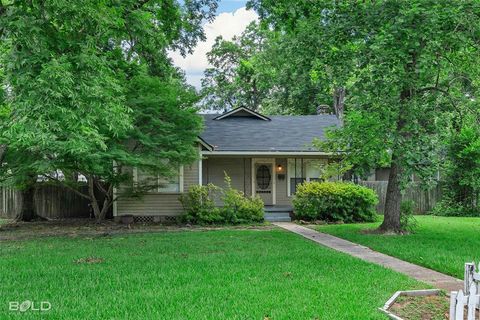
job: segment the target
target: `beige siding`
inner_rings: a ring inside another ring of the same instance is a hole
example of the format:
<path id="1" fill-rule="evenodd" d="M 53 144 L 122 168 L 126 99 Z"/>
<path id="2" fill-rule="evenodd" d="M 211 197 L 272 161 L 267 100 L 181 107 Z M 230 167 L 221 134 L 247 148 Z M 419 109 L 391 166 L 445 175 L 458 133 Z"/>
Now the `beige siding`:
<path id="1" fill-rule="evenodd" d="M 247 195 L 251 195 L 251 178 L 252 174 L 251 169 L 252 157 L 246 157 L 242 158 L 238 157 L 210 157 L 202 160 L 202 184 L 212 183 L 219 186 L 224 187 L 224 171 L 232 178 L 232 186 L 237 189 L 242 191 Z M 122 215 L 129 214 L 141 216 L 142 215 L 178 215 L 182 213 L 182 209 L 181 204 L 178 199 L 180 194 L 170 194 L 150 193 L 139 199 L 132 199 L 120 198 L 117 205 L 117 215 Z M 292 205 L 292 201 L 293 197 L 288 197 L 287 183 L 288 175 L 288 166 L 286 157 L 276 157 L 275 173 L 276 183 L 276 205 Z M 184 168 L 184 191 L 188 191 L 189 187 L 199 183 L 198 161 L 193 164 Z M 283 168 L 284 179 L 279 179 L 276 169 L 280 164 Z M 325 158 L 309 156 L 303 158 Z"/>
<path id="2" fill-rule="evenodd" d="M 117 215 L 151 216 L 156 215 L 173 216 L 182 214 L 183 210 L 179 200 L 180 193 L 165 194 L 159 193 L 148 193 L 139 199 L 135 198 L 122 198 L 120 195 L 117 205 Z M 191 185 L 198 184 L 198 162 L 193 163 L 195 164 L 185 166 L 184 169 L 183 179 L 184 191 L 188 190 Z"/>
<path id="3" fill-rule="evenodd" d="M 243 191 L 247 195 L 251 195 L 251 158 L 209 158 L 203 160 L 203 184 L 211 183 L 218 186 L 223 187 L 225 186 L 224 180 L 226 172 L 231 179 L 233 188 Z"/>
<path id="4" fill-rule="evenodd" d="M 188 191 L 190 186 L 195 185 L 199 183 L 199 168 L 198 161 L 190 165 L 184 166 L 184 191 Z"/>

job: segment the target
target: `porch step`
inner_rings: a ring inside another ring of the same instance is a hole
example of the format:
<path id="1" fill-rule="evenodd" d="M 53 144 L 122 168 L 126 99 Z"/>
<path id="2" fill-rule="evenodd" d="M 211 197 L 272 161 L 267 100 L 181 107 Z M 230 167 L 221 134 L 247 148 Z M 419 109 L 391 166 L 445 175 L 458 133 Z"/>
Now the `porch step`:
<path id="1" fill-rule="evenodd" d="M 265 211 L 264 215 L 264 219 L 267 221 L 272 222 L 290 222 L 291 220 L 289 212 L 283 211 Z"/>

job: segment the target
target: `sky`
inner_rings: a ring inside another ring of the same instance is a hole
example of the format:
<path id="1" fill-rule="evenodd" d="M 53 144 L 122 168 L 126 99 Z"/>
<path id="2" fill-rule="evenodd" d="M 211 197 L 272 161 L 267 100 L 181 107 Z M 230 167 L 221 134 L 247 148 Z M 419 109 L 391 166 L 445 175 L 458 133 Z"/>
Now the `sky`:
<path id="1" fill-rule="evenodd" d="M 204 24 L 204 29 L 206 36 L 206 41 L 198 43 L 193 54 L 187 55 L 184 59 L 179 53 L 175 52 L 170 54 L 173 60 L 175 65 L 183 69 L 186 73 L 187 82 L 199 89 L 204 70 L 208 67 L 208 63 L 206 55 L 210 50 L 217 36 L 221 36 L 227 40 L 231 40 L 236 35 L 240 35 L 249 23 L 258 19 L 257 14 L 252 10 L 245 10 L 246 1 L 240 0 L 220 0 L 217 12 L 217 17 L 213 22 Z"/>

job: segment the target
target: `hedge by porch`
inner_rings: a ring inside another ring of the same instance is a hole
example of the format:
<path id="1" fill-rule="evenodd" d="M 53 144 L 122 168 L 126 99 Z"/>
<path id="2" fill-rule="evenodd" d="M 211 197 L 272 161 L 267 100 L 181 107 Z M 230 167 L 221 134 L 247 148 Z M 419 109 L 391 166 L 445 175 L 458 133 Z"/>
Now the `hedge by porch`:
<path id="1" fill-rule="evenodd" d="M 296 194 L 293 201 L 295 218 L 305 220 L 322 220 L 332 222 L 363 222 L 375 220 L 375 206 L 378 202 L 378 197 L 374 191 L 368 188 L 351 183 L 339 182 L 306 182 L 298 186 Z"/>

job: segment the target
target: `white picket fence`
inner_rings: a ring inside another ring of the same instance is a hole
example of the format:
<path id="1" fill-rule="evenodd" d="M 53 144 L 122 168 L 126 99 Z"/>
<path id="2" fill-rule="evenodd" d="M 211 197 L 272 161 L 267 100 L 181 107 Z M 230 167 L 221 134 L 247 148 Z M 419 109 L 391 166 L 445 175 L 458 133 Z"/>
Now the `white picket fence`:
<path id="1" fill-rule="evenodd" d="M 465 320 L 465 306 L 466 310 L 467 320 L 475 320 L 480 319 L 480 316 L 477 316 L 480 303 L 480 295 L 479 291 L 480 277 L 480 273 L 477 271 L 474 263 L 465 263 L 464 290 L 456 291 L 451 292 L 450 301 L 450 320 Z M 478 269 L 480 271 L 480 263 Z"/>

